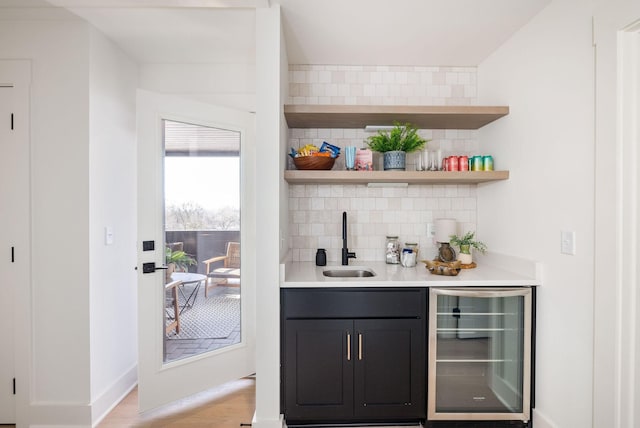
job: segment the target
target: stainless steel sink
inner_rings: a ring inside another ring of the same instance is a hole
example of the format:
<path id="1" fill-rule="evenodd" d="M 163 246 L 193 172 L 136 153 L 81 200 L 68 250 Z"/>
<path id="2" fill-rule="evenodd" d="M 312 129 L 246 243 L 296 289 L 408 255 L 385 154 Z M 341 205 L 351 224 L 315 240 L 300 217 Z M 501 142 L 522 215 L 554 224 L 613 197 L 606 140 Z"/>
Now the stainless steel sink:
<path id="1" fill-rule="evenodd" d="M 352 278 L 357 278 L 372 277 L 376 275 L 374 271 L 368 268 L 355 268 L 357 267 L 349 268 L 337 268 L 327 269 L 323 271 L 323 275 L 327 277 Z"/>

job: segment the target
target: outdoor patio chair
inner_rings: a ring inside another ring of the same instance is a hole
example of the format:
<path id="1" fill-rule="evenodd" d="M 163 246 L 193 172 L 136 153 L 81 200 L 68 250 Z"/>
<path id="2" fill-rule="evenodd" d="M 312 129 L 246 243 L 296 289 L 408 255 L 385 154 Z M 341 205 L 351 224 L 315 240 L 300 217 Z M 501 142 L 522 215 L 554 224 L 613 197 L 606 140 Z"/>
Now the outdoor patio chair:
<path id="1" fill-rule="evenodd" d="M 171 281 L 165 285 L 165 292 L 170 292 L 170 297 L 166 299 L 167 306 L 169 306 L 172 310 L 165 310 L 165 312 L 167 319 L 165 323 L 165 334 L 169 334 L 172 330 L 176 330 L 176 334 L 180 334 L 180 324 L 179 313 L 180 315 L 178 300 L 178 288 L 181 284 L 181 281 Z"/>
<path id="2" fill-rule="evenodd" d="M 235 279 L 238 281 L 233 283 L 234 286 L 239 286 L 240 282 L 240 242 L 228 242 L 226 248 L 226 255 L 213 257 L 204 261 L 205 267 L 205 273 L 207 277 L 205 284 L 205 297 L 207 297 L 209 288 L 213 286 L 230 284 L 229 279 Z M 220 267 L 216 268 L 212 264 L 221 262 L 224 264 Z"/>

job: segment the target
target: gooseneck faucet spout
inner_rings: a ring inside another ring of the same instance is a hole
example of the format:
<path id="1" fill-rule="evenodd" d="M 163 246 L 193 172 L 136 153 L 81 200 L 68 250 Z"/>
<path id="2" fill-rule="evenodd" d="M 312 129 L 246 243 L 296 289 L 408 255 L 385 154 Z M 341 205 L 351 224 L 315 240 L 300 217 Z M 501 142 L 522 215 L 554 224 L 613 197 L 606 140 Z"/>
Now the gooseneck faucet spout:
<path id="1" fill-rule="evenodd" d="M 347 237 L 347 213 L 343 211 L 342 218 L 342 243 L 343 241 L 342 250 L 342 265 L 348 265 L 349 258 L 356 258 L 356 252 L 348 252 Z"/>

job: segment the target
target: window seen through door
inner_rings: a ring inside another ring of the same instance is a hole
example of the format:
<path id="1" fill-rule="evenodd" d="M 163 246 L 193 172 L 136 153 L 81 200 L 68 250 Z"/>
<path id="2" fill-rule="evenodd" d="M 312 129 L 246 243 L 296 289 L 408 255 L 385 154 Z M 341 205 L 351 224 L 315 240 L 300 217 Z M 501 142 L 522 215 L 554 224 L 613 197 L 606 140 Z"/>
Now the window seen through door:
<path id="1" fill-rule="evenodd" d="M 164 120 L 164 156 L 165 246 L 167 257 L 165 320 L 164 330 L 165 338 L 164 362 L 170 362 L 240 343 L 241 334 L 240 261 L 240 132 L 193 124 Z"/>

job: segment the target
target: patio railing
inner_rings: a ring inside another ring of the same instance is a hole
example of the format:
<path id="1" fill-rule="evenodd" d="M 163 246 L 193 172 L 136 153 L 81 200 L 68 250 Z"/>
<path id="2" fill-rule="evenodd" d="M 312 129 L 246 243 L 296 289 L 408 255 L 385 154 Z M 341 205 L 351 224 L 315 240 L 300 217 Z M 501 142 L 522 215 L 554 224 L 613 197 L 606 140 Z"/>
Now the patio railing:
<path id="1" fill-rule="evenodd" d="M 201 231 L 166 231 L 166 243 L 178 242 L 182 242 L 184 251 L 193 257 L 197 260 L 197 264 L 189 268 L 190 272 L 204 273 L 205 265 L 201 262 L 214 256 L 226 255 L 226 243 L 232 241 L 239 242 L 240 238 L 240 231 L 224 231 L 205 230 Z"/>

